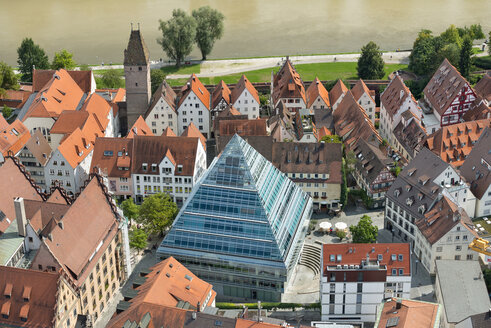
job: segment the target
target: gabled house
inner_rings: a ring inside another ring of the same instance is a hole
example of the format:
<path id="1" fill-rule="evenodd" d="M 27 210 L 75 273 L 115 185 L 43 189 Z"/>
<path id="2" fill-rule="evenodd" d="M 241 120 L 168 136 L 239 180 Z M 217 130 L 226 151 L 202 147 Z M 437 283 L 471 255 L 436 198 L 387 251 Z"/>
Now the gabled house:
<path id="1" fill-rule="evenodd" d="M 414 248 L 415 255 L 420 259 L 421 264 L 431 273 L 435 273 L 435 260 L 478 260 L 479 256 L 473 250 L 468 248 L 469 242 L 479 235 L 474 230 L 474 226 L 464 209 L 460 207 L 443 194 L 439 194 L 435 200 L 424 214 L 424 218 L 416 222 L 416 230 Z"/>
<path id="2" fill-rule="evenodd" d="M 345 144 L 348 148 L 352 147 L 358 139 L 377 141 L 382 144 L 382 139 L 375 128 L 365 111 L 355 100 L 350 91 L 348 91 L 339 105 L 333 114 L 335 133 L 340 136 Z"/>
<path id="3" fill-rule="evenodd" d="M 426 138 L 424 145 L 442 159 L 457 169 L 459 169 L 472 150 L 474 145 L 478 140 L 483 131 L 488 127 L 491 127 L 491 119 L 485 119 L 476 121 L 460 123 L 443 127 Z"/>
<path id="4" fill-rule="evenodd" d="M 469 216 L 473 216 L 475 205 L 475 200 L 466 182 L 460 177 L 458 172 L 449 164 L 443 161 L 424 146 L 420 151 L 399 174 L 386 194 L 385 228 L 406 241 L 414 244 L 416 236 L 417 224 L 420 220 L 424 220 L 426 214 L 442 193 L 460 207 L 464 208 Z M 429 257 L 424 267 L 430 267 Z"/>
<path id="5" fill-rule="evenodd" d="M 183 87 L 177 103 L 178 121 L 178 134 L 181 134 L 190 123 L 194 123 L 202 134 L 207 138 L 210 137 L 211 117 L 211 97 L 209 92 L 200 81 L 195 74 L 192 74 L 187 83 Z"/>
<path id="6" fill-rule="evenodd" d="M 475 217 L 481 217 L 491 214 L 491 146 L 491 128 L 487 127 L 481 134 L 479 139 L 466 159 L 460 168 L 460 172 L 466 182 L 470 184 L 470 190 L 476 198 Z"/>
<path id="7" fill-rule="evenodd" d="M 94 174 L 90 181 L 63 216 L 51 227 L 47 236 L 43 237 L 38 251 L 33 260 L 31 268 L 41 271 L 47 271 L 60 272 L 74 290 L 80 307 L 80 313 L 91 313 L 94 323 L 99 318 L 103 310 L 111 301 L 115 293 L 130 275 L 131 271 L 127 225 L 110 195 L 106 191 L 102 177 Z M 86 215 L 89 209 L 93 215 Z"/>
<path id="8" fill-rule="evenodd" d="M 113 122 L 114 130 L 113 136 L 121 136 L 120 125 L 120 109 L 126 101 L 126 89 L 119 88 L 117 89 L 96 89 L 95 92 L 106 100 L 112 108 L 112 111 L 114 118 Z"/>
<path id="9" fill-rule="evenodd" d="M 77 315 L 81 313 L 75 290 L 65 278 L 57 272 L 43 272 L 35 270 L 10 267 L 0 266 L 0 288 L 3 292 L 3 296 L 0 300 L 0 306 L 1 312 L 0 321 L 0 325 L 6 327 L 40 327 L 71 328 L 76 326 Z"/>
<path id="10" fill-rule="evenodd" d="M 406 299 L 391 297 L 391 298 L 384 299 L 377 309 L 377 316 L 374 327 L 377 328 L 386 328 L 396 324 L 398 324 L 394 327 L 411 327 L 415 324 L 421 328 L 440 328 L 440 320 L 442 309 L 442 305 L 438 303 L 432 303 L 418 300 Z"/>
<path id="11" fill-rule="evenodd" d="M 330 104 L 332 108 L 333 112 L 337 109 L 337 107 L 341 102 L 342 101 L 344 96 L 348 91 L 348 89 L 342 81 L 343 80 L 338 80 L 336 84 L 334 86 L 329 93 L 330 99 Z"/>
<path id="12" fill-rule="evenodd" d="M 3 127 L 0 126 L 0 156 L 6 157 L 10 151 L 14 155 L 24 148 L 25 145 L 31 136 L 26 126 L 19 120 L 16 120 L 10 124 L 3 124 Z"/>
<path id="13" fill-rule="evenodd" d="M 215 130 L 215 120 L 218 115 L 229 108 L 231 105 L 231 95 L 232 93 L 227 85 L 226 85 L 222 79 L 219 84 L 215 88 L 212 93 L 211 98 L 211 113 L 213 130 Z"/>
<path id="14" fill-rule="evenodd" d="M 167 137 L 161 136 L 157 137 L 135 136 L 133 142 L 131 173 L 131 177 L 133 185 L 133 196 L 137 203 L 141 203 L 144 197 L 155 193 L 164 192 L 169 193 L 177 204 L 181 206 L 189 196 L 193 187 L 206 170 L 206 154 L 201 140 L 197 137 Z"/>
<path id="15" fill-rule="evenodd" d="M 356 163 L 352 174 L 360 188 L 364 190 L 369 198 L 373 201 L 372 208 L 377 208 L 385 206 L 385 194 L 395 180 L 395 175 L 390 171 L 390 166 L 393 162 L 380 148 L 380 144 L 376 141 L 374 142 L 366 141 L 360 138 L 357 141 L 351 149 L 354 153 L 356 159 Z"/>
<path id="16" fill-rule="evenodd" d="M 330 105 L 329 94 L 328 92 L 320 80 L 316 77 L 314 81 L 310 85 L 307 90 L 306 94 L 307 102 L 307 108 L 313 111 L 325 109 L 326 110 L 330 109 Z"/>
<path id="17" fill-rule="evenodd" d="M 191 122 L 181 134 L 181 137 L 197 138 L 199 139 L 204 150 L 206 151 L 206 139 L 202 133 L 199 130 L 194 123 Z"/>
<path id="18" fill-rule="evenodd" d="M 365 111 L 374 125 L 375 123 L 375 113 L 376 109 L 375 96 L 375 92 L 369 89 L 361 78 L 355 84 L 351 90 L 353 97 L 358 103 Z"/>
<path id="19" fill-rule="evenodd" d="M 446 58 L 436 71 L 424 90 L 424 100 L 431 110 L 442 128 L 443 127 L 460 122 L 462 117 L 470 108 L 472 103 L 476 99 L 476 94 L 468 82 Z"/>
<path id="20" fill-rule="evenodd" d="M 260 101 L 258 93 L 255 88 L 245 75 L 242 75 L 240 79 L 233 89 L 231 93 L 231 99 L 230 103 L 243 115 L 247 115 L 249 119 L 255 119 L 260 117 Z"/>
<path id="21" fill-rule="evenodd" d="M 485 74 L 478 82 L 474 87 L 474 90 L 477 96 L 481 98 L 488 107 L 491 107 L 491 73 L 488 72 L 488 74 Z"/>
<path id="22" fill-rule="evenodd" d="M 284 104 L 289 112 L 293 113 L 306 108 L 307 103 L 304 84 L 289 58 L 287 57 L 280 70 L 275 74 L 272 73 L 271 90 L 272 104 L 274 108 L 278 108 L 281 101 Z"/>
<path id="23" fill-rule="evenodd" d="M 144 117 L 147 125 L 151 128 L 154 135 L 160 135 L 166 128 L 177 129 L 178 127 L 178 122 L 176 106 L 176 101 L 177 95 L 165 80 L 164 80 L 154 94 L 151 100 L 150 105 Z"/>
<path id="24" fill-rule="evenodd" d="M 311 116 L 307 115 L 305 116 L 301 116 L 300 112 L 295 112 L 291 113 L 287 108 L 287 107 L 284 103 L 280 103 L 276 110 L 277 114 L 269 118 L 267 122 L 270 133 L 274 141 L 287 142 L 318 142 L 318 135 L 316 125 Z"/>
<path id="25" fill-rule="evenodd" d="M 415 157 L 421 148 L 424 140 L 427 136 L 426 131 L 421 125 L 420 121 L 414 117 L 410 111 L 406 111 L 401 116 L 401 120 L 394 129 L 393 132 L 392 146 L 404 159 L 408 161 Z"/>
<path id="26" fill-rule="evenodd" d="M 414 118 L 420 121 L 422 118 L 423 113 L 416 100 L 407 86 L 399 75 L 396 75 L 391 81 L 380 97 L 380 135 L 387 140 L 391 146 L 395 147 L 396 143 L 394 131 L 403 118 L 403 114 L 408 111 L 411 113 Z M 407 119 L 405 121 L 409 123 Z"/>
<path id="27" fill-rule="evenodd" d="M 135 138 L 133 137 L 137 135 L 140 136 L 153 136 L 154 134 L 146 123 L 142 116 L 140 116 L 129 130 L 127 135 L 126 138 Z"/>
<path id="28" fill-rule="evenodd" d="M 46 190 L 45 172 L 44 169 L 52 153 L 52 149 L 40 130 L 36 130 L 32 135 L 23 148 L 16 155 L 29 173 L 31 177 L 41 189 Z"/>

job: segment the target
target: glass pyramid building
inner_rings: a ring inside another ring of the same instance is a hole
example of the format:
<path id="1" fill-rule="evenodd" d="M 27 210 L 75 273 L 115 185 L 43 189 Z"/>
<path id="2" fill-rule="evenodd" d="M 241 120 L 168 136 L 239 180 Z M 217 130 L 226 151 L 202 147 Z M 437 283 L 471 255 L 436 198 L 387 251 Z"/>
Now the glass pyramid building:
<path id="1" fill-rule="evenodd" d="M 282 293 L 302 248 L 312 210 L 312 199 L 239 136 L 235 134 L 219 157 L 215 158 L 209 169 L 194 188 L 190 196 L 177 216 L 171 229 L 158 249 L 157 255 L 163 258 L 173 256 L 201 278 L 213 284 L 220 300 L 247 300 L 280 301 Z"/>

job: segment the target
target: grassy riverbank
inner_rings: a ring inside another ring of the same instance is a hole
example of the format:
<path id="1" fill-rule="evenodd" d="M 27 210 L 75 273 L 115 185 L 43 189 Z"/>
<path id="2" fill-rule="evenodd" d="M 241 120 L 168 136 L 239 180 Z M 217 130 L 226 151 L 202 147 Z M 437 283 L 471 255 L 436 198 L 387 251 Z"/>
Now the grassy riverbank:
<path id="1" fill-rule="evenodd" d="M 357 79 L 356 62 L 338 62 L 334 63 L 325 63 L 303 64 L 294 65 L 303 80 L 310 81 L 317 77 L 322 80 L 353 79 Z M 277 72 L 280 67 L 275 67 L 273 68 L 269 68 L 256 70 L 245 72 L 213 77 L 200 77 L 200 81 L 205 84 L 218 84 L 222 79 L 226 83 L 236 83 L 240 78 L 242 74 L 245 74 L 251 82 L 270 82 L 271 78 L 271 71 Z M 385 64 L 384 69 L 386 73 L 384 80 L 392 71 L 403 69 L 407 69 L 407 65 L 401 64 Z M 185 84 L 188 78 L 183 79 L 167 79 L 170 85 L 177 86 Z M 182 73 L 182 69 L 171 74 L 191 74 L 193 71 L 186 73 Z M 198 71 L 194 71 L 195 74 L 200 72 Z"/>

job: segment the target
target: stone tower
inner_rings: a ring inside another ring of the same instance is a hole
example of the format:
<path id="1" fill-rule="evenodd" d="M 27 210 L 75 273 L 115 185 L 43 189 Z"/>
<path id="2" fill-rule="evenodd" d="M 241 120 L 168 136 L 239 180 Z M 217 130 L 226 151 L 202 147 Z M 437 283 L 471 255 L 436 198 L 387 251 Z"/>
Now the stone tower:
<path id="1" fill-rule="evenodd" d="M 132 28 L 127 48 L 124 52 L 124 67 L 126 87 L 126 99 L 127 121 L 127 130 L 129 130 L 140 115 L 144 115 L 148 107 L 151 96 L 151 86 L 150 71 L 149 52 L 138 25 L 137 31 Z"/>

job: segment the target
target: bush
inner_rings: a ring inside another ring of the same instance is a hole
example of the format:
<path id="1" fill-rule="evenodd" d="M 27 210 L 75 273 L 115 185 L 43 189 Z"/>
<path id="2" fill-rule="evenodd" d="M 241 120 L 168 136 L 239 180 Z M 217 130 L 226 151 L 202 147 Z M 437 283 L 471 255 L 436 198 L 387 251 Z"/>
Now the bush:
<path id="1" fill-rule="evenodd" d="M 345 237 L 346 239 L 346 232 L 342 230 L 337 230 L 336 232 L 336 236 L 340 239 L 341 242 Z"/>
<path id="2" fill-rule="evenodd" d="M 373 200 L 369 197 L 368 196 L 365 190 L 359 189 L 355 190 L 350 190 L 349 194 L 355 198 L 359 198 L 362 199 L 363 202 L 365 207 L 367 208 L 371 208 L 373 204 Z"/>
<path id="3" fill-rule="evenodd" d="M 7 119 L 12 115 L 12 109 L 9 107 L 5 105 L 4 105 L 2 110 L 2 114 L 6 120 Z"/>
<path id="4" fill-rule="evenodd" d="M 482 69 L 491 69 L 491 56 L 484 56 L 482 57 L 473 57 L 473 64 L 478 67 Z"/>

